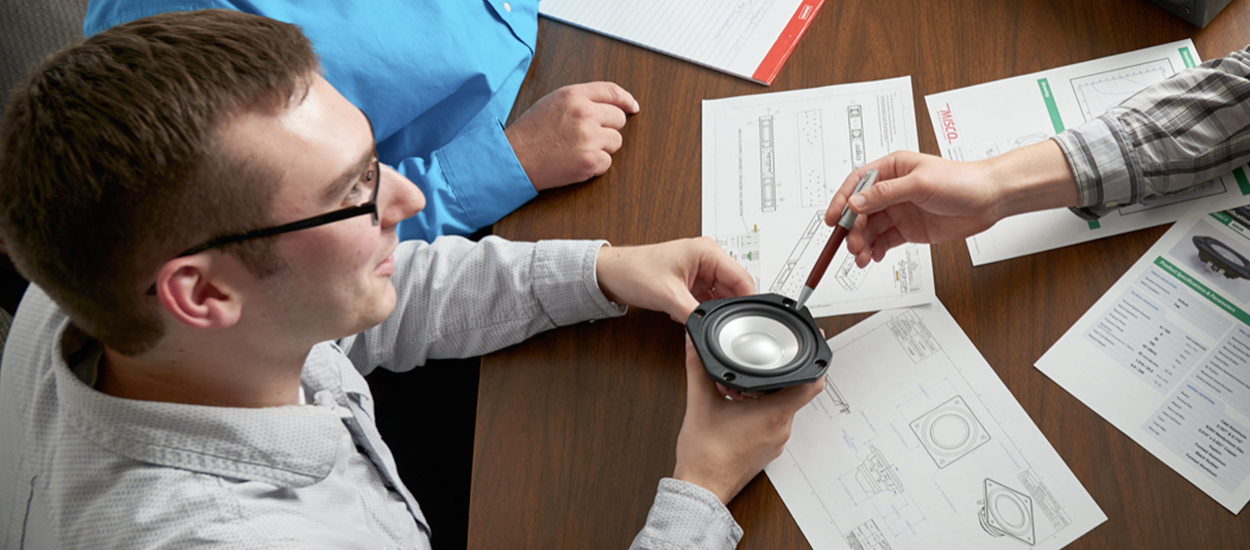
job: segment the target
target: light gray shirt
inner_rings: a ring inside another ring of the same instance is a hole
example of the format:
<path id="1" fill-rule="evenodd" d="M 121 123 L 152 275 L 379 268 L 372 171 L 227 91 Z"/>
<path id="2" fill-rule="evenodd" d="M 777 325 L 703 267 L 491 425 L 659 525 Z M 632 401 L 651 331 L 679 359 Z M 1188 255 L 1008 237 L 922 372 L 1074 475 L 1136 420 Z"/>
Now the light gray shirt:
<path id="1" fill-rule="evenodd" d="M 1072 210 L 1084 219 L 1093 220 L 1122 205 L 1150 202 L 1168 194 L 1180 192 L 1223 175 L 1250 159 L 1250 47 L 1183 71 L 1166 80 L 1148 87 L 1095 119 L 1055 137 L 1067 158 L 1076 180 L 1079 196 L 1078 207 Z"/>
<path id="2" fill-rule="evenodd" d="M 371 395 L 363 376 L 376 367 L 405 371 L 430 358 L 470 356 L 509 346 L 545 329 L 623 313 L 625 309 L 608 301 L 597 287 L 594 264 L 601 242 L 550 241 L 524 245 L 491 237 L 477 244 L 458 238 L 440 238 L 432 245 L 416 241 L 399 245 L 394 280 L 400 299 L 389 320 L 362 334 L 313 346 L 305 362 L 301 383 L 311 404 L 255 409 L 224 408 L 120 399 L 97 392 L 75 375 L 73 367 L 100 346 L 77 329 L 40 288 L 30 287 L 14 322 L 0 370 L 0 549 L 137 548 L 429 548 L 430 531 L 419 506 L 399 479 L 390 451 L 377 432 Z M 742 531 L 711 492 L 676 480 L 663 479 L 644 528 L 633 543 L 636 548 L 734 548 Z"/>

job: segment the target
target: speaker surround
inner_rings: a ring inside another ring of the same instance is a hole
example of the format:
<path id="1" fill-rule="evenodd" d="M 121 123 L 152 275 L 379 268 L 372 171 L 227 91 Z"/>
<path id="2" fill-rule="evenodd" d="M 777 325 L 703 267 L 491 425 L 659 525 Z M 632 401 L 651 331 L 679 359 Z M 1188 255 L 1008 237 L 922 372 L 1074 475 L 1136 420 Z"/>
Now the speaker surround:
<path id="1" fill-rule="evenodd" d="M 815 381 L 824 373 L 833 355 L 806 306 L 795 309 L 796 301 L 777 294 L 757 295 L 704 301 L 687 319 L 686 327 L 707 373 L 710 378 L 740 392 L 754 392 L 769 391 Z"/>

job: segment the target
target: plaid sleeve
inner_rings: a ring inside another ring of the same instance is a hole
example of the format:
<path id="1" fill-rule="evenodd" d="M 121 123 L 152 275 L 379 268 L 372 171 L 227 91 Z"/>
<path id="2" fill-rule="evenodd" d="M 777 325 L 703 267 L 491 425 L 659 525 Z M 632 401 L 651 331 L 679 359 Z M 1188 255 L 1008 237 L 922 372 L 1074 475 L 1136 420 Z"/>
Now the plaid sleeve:
<path id="1" fill-rule="evenodd" d="M 1227 173 L 1250 157 L 1250 47 L 1223 58 L 1210 61 L 1147 88 L 1095 119 L 1055 137 L 1067 158 L 1077 183 L 1080 203 L 1072 210 L 1083 218 L 1092 220 L 1121 205 L 1150 202 L 1162 196 L 1183 191 Z"/>

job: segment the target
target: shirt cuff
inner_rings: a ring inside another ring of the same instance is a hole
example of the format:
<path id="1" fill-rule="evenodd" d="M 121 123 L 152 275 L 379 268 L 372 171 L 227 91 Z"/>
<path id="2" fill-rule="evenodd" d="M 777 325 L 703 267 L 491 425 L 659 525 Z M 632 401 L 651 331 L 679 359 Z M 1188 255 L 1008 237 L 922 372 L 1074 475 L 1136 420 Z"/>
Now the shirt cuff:
<path id="1" fill-rule="evenodd" d="M 666 550 L 733 550 L 741 539 L 743 532 L 728 510 L 714 494 L 701 487 L 671 478 L 665 478 L 660 481 L 655 501 L 648 515 L 646 524 L 631 545 L 631 549 Z"/>
<path id="2" fill-rule="evenodd" d="M 607 245 L 606 241 L 581 241 L 547 240 L 536 243 L 532 273 L 535 295 L 546 313 L 557 326 L 569 325 L 588 320 L 625 315 L 627 307 L 608 301 L 597 284 L 596 265 L 598 253 L 601 247 Z"/>
<path id="3" fill-rule="evenodd" d="M 502 124 L 497 120 L 492 124 L 484 124 L 467 131 L 434 153 L 442 170 L 448 186 L 453 191 L 465 213 L 467 223 L 474 227 L 484 227 L 493 223 L 535 197 L 537 193 L 523 169 L 504 133 Z"/>
<path id="4" fill-rule="evenodd" d="M 1078 204 L 1070 210 L 1085 220 L 1094 220 L 1119 207 L 1141 201 L 1145 197 L 1139 197 L 1141 174 L 1133 168 L 1138 164 L 1132 159 L 1133 153 L 1123 136 L 1116 133 L 1103 115 L 1077 128 L 1066 130 L 1053 138 L 1057 142 L 1067 159 L 1075 180 L 1078 192 Z"/>

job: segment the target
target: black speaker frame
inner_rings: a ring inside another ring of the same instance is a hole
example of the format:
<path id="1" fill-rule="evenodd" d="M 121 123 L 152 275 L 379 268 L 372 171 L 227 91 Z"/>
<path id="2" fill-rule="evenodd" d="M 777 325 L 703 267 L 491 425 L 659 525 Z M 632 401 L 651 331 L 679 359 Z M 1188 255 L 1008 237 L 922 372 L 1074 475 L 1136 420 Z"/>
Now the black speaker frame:
<path id="1" fill-rule="evenodd" d="M 782 295 L 771 293 L 740 297 L 710 300 L 702 303 L 687 319 L 686 327 L 707 374 L 711 379 L 740 392 L 765 392 L 815 381 L 826 372 L 832 357 L 832 353 L 809 310 L 805 306 L 795 310 L 795 301 Z M 800 351 L 790 362 L 780 368 L 766 371 L 752 368 L 731 360 L 721 350 L 716 338 L 722 325 L 748 314 L 764 315 L 789 327 L 800 342 Z"/>

